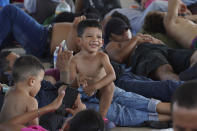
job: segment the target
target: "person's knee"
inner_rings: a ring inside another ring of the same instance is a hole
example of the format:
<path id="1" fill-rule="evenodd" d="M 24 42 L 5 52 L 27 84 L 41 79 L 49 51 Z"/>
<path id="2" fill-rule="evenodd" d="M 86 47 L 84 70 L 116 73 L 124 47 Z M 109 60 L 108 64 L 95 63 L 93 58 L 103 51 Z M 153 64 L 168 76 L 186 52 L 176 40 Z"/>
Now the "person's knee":
<path id="1" fill-rule="evenodd" d="M 12 12 L 17 12 L 15 11 L 17 7 L 13 6 L 15 5 L 8 4 L 10 5 L 6 5 L 6 6 L 2 8 L 2 13 L 4 14 L 8 14 L 6 15 L 10 16 Z"/>
<path id="2" fill-rule="evenodd" d="M 157 78 L 161 78 L 162 76 L 166 74 L 173 73 L 174 71 L 171 65 L 167 64 L 166 64 L 164 65 L 163 65 L 157 68 L 157 69 L 154 74 L 156 75 L 153 75 Z"/>
<path id="3" fill-rule="evenodd" d="M 13 9 L 18 8 L 13 5 L 11 4 L 8 5 L 5 6 L 5 8 L 4 6 L 2 10 L 7 11 L 13 10 Z"/>
<path id="4" fill-rule="evenodd" d="M 105 87 L 100 90 L 102 94 L 113 94 L 115 87 L 114 83 L 110 83 L 109 85 Z"/>

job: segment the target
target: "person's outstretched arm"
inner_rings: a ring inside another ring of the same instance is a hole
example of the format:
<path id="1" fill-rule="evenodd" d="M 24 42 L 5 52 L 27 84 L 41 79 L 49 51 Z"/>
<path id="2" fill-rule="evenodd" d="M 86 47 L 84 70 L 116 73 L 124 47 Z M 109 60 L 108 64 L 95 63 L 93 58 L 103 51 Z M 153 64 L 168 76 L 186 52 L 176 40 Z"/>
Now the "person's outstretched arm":
<path id="1" fill-rule="evenodd" d="M 180 3 L 180 0 L 168 0 L 168 6 L 167 19 L 166 18 L 167 22 L 168 23 L 174 21 L 175 21 L 178 16 L 178 12 Z"/>

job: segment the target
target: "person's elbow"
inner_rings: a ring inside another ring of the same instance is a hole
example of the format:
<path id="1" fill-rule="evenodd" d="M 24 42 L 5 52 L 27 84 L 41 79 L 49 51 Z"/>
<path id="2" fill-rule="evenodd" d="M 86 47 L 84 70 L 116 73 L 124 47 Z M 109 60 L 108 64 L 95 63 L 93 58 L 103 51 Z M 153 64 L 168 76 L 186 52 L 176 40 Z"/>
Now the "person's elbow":
<path id="1" fill-rule="evenodd" d="M 116 80 L 116 75 L 114 70 L 110 73 L 112 81 Z"/>

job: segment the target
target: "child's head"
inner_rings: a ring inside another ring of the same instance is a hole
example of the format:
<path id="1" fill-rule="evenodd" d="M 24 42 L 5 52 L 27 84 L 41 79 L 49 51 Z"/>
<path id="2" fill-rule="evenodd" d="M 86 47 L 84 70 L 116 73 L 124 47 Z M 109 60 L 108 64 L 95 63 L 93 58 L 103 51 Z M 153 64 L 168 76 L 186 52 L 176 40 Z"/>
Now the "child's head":
<path id="1" fill-rule="evenodd" d="M 93 110 L 89 109 L 81 111 L 75 115 L 72 119 L 68 121 L 68 125 L 66 129 L 63 130 L 65 131 L 102 131 L 106 130 L 104 128 L 104 122 L 101 115 L 97 112 Z"/>
<path id="2" fill-rule="evenodd" d="M 78 24 L 77 31 L 79 39 L 80 46 L 81 48 L 91 52 L 94 52 L 101 48 L 103 44 L 102 31 L 102 27 L 101 23 L 96 20 L 91 19 L 87 19 L 87 20 L 82 21 Z"/>
<path id="3" fill-rule="evenodd" d="M 82 37 L 83 34 L 87 28 L 97 28 L 102 31 L 102 27 L 101 23 L 94 19 L 87 19 L 82 21 L 78 24 L 77 30 L 78 36 L 78 37 Z"/>
<path id="4" fill-rule="evenodd" d="M 107 23 L 105 27 L 105 38 L 108 42 L 111 38 L 112 39 L 115 41 L 121 42 L 129 40 L 132 38 L 132 35 L 130 27 L 127 23 L 128 22 L 126 22 L 120 18 L 116 17 L 114 17 L 110 19 Z"/>
<path id="5" fill-rule="evenodd" d="M 40 84 L 43 79 L 44 75 L 44 68 L 40 61 L 35 57 L 33 56 L 28 55 L 26 56 L 22 56 L 17 59 L 14 64 L 12 72 L 13 79 L 15 83 L 20 83 L 18 82 L 26 83 L 29 85 L 27 86 L 33 87 L 31 91 L 32 91 L 31 94 L 35 96 L 39 90 L 41 85 Z"/>
<path id="6" fill-rule="evenodd" d="M 172 100 L 171 109 L 172 107 L 172 116 L 173 126 L 175 131 L 182 129 L 183 130 L 192 130 L 197 129 L 197 92 L 197 80 L 193 81 L 186 82 L 183 84 L 178 88 L 177 89 L 174 94 Z"/>

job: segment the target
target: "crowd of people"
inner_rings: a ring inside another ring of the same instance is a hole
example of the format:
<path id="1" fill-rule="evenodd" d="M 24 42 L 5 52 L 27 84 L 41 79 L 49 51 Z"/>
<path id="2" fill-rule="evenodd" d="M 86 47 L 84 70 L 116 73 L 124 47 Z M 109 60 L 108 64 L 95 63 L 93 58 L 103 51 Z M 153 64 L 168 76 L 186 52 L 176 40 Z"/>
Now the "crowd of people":
<path id="1" fill-rule="evenodd" d="M 195 80 L 197 77 L 197 54 L 196 49 L 197 45 L 196 40 L 197 32 L 196 15 L 187 9 L 187 5 L 192 4 L 189 0 L 138 0 L 140 8 L 121 8 L 120 1 L 116 0 L 113 2 L 106 0 L 75 0 L 75 11 L 71 12 L 63 12 L 57 15 L 53 23 L 46 26 L 43 25 L 26 12 L 15 5 L 10 4 L 0 9 L 0 90 L 3 97 L 3 103 L 0 114 L 0 130 L 54 130 L 61 129 L 67 131 L 87 130 L 88 131 L 100 131 L 117 126 L 145 126 L 159 128 L 168 128 L 173 123 L 174 130 L 192 130 L 196 129 L 195 119 L 196 106 L 197 100 L 195 96 L 197 83 Z M 175 49 L 170 47 L 161 40 L 150 35 L 140 33 L 141 29 L 149 32 L 165 34 L 182 46 L 182 49 Z M 3 50 L 10 41 L 16 41 L 27 53 L 21 56 L 11 51 Z M 58 48 L 56 68 L 45 69 L 41 61 L 46 60 L 50 63 L 53 59 L 53 52 Z M 64 107 L 65 103 L 70 101 L 67 96 L 70 88 L 74 89 L 78 93 L 71 106 L 72 107 Z M 62 106 L 64 111 L 73 115 L 73 118 L 63 113 L 59 113 Z M 66 40 L 67 49 L 64 49 L 60 43 L 64 40 Z M 40 6 L 39 0 L 36 5 Z"/>

